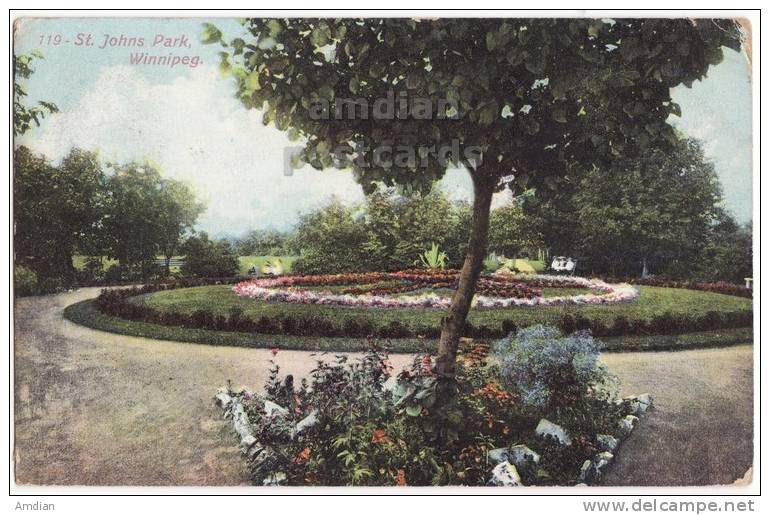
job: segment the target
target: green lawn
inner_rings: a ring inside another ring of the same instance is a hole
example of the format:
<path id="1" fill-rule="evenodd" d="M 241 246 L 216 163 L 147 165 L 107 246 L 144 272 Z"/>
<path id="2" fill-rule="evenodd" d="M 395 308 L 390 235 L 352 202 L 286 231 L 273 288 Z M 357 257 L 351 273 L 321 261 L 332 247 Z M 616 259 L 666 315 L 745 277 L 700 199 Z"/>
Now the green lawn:
<path id="1" fill-rule="evenodd" d="M 91 256 L 81 255 L 73 255 L 73 266 L 78 270 L 84 270 L 86 260 Z M 106 256 L 101 256 L 103 267 L 105 270 L 111 266 L 118 264 L 118 260 L 114 259 L 107 258 Z"/>
<path id="2" fill-rule="evenodd" d="M 273 261 L 277 259 L 280 259 L 284 267 L 284 273 L 290 273 L 293 262 L 299 257 L 297 256 L 262 256 L 250 255 L 248 256 L 239 256 L 239 274 L 243 275 L 247 275 L 251 266 L 256 266 L 257 270 L 260 270 L 262 265 L 267 261 Z"/>
<path id="3" fill-rule="evenodd" d="M 186 328 L 127 320 L 103 314 L 97 309 L 93 300 L 87 300 L 68 306 L 64 311 L 64 317 L 71 321 L 91 328 L 130 336 L 204 344 L 258 348 L 273 348 L 322 351 L 366 351 L 368 341 L 362 338 L 330 337 L 309 337 L 286 335 L 269 335 Z M 601 338 L 607 352 L 630 351 L 682 350 L 694 348 L 719 347 L 753 342 L 753 332 L 751 327 L 673 335 L 629 336 Z M 386 341 L 385 345 L 391 352 L 402 353 L 435 352 L 437 340 L 428 338 L 400 338 Z"/>
<path id="4" fill-rule="evenodd" d="M 284 272 L 287 273 L 291 271 L 292 264 L 299 256 L 251 256 L 239 256 L 239 275 L 247 275 L 250 268 L 254 265 L 259 269 L 265 261 L 272 261 L 280 258 L 284 266 Z M 73 266 L 80 271 L 84 268 L 86 259 L 90 256 L 82 255 L 75 255 L 73 258 Z M 118 264 L 117 260 L 107 258 L 102 256 L 103 269 L 107 270 L 110 266 Z M 179 267 L 172 267 L 172 272 L 180 272 Z M 174 256 L 174 259 L 183 259 L 183 256 Z M 164 259 L 164 256 L 158 256 L 157 259 Z"/>
<path id="5" fill-rule="evenodd" d="M 231 286 L 215 285 L 158 292 L 133 298 L 131 302 L 142 303 L 158 311 L 190 313 L 200 310 L 209 310 L 214 315 L 228 315 L 233 308 L 240 308 L 244 315 L 256 320 L 261 317 L 280 318 L 288 315 L 309 316 L 325 319 L 334 326 L 343 327 L 348 319 L 360 322 L 365 319 L 375 327 L 384 327 L 393 322 L 400 322 L 414 335 L 427 334 L 439 327 L 444 310 L 421 310 L 302 305 L 283 303 L 271 303 L 237 296 L 231 290 Z M 666 313 L 696 317 L 712 312 L 744 312 L 752 310 L 752 301 L 748 299 L 701 291 L 641 286 L 641 296 L 633 303 L 589 306 L 517 307 L 501 309 L 473 309 L 467 320 L 476 327 L 485 327 L 500 333 L 503 321 L 508 321 L 519 327 L 540 323 L 557 325 L 564 314 L 579 315 L 610 326 L 618 315 L 625 316 L 629 321 L 648 320 Z"/>

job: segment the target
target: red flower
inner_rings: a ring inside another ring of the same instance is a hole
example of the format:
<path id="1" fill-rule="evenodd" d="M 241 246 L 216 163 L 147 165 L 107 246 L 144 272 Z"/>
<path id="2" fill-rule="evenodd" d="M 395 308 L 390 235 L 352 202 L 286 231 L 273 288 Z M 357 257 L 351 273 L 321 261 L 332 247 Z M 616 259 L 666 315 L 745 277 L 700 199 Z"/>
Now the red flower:
<path id="1" fill-rule="evenodd" d="M 306 462 L 310 459 L 311 452 L 309 448 L 307 447 L 306 447 L 296 455 L 293 461 L 297 464 L 302 464 Z"/>
<path id="2" fill-rule="evenodd" d="M 384 429 L 374 429 L 372 437 L 372 443 L 379 444 L 385 444 L 390 442 L 390 438 L 387 435 Z"/>
<path id="3" fill-rule="evenodd" d="M 422 358 L 421 362 L 423 370 L 426 374 L 432 375 L 433 371 L 431 359 L 429 355 L 424 355 Z"/>

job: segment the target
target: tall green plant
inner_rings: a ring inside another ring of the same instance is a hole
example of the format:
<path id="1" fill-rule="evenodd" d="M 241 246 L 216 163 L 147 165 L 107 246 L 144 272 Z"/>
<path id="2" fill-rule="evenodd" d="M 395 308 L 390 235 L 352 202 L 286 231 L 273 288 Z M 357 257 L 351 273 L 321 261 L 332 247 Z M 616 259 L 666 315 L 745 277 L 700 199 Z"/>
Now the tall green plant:
<path id="1" fill-rule="evenodd" d="M 430 250 L 427 250 L 419 256 L 419 261 L 423 267 L 433 270 L 445 269 L 446 265 L 447 259 L 447 254 L 439 249 L 439 245 L 433 242 Z"/>

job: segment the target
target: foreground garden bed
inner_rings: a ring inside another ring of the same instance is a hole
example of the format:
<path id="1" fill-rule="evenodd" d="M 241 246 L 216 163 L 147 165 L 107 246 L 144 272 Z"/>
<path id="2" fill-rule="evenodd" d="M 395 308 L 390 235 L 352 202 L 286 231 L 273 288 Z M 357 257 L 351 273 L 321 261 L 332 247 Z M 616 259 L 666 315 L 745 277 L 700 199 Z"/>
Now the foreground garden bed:
<path id="1" fill-rule="evenodd" d="M 648 394 L 618 399 L 617 380 L 599 360 L 600 343 L 584 332 L 565 336 L 555 329 L 539 325 L 524 329 L 492 346 L 479 343 L 465 342 L 459 358 L 457 380 L 451 400 L 439 401 L 434 363 L 430 355 L 416 356 L 410 369 L 394 371 L 386 354 L 373 345 L 359 361 L 340 356 L 333 361 L 319 360 L 309 377 L 297 380 L 290 375 L 282 376 L 274 363 L 262 394 L 229 385 L 217 391 L 216 400 L 238 436 L 254 485 L 366 485 L 370 486 L 487 485 L 491 486 L 574 485 L 599 483 L 626 438 L 653 403 Z"/>

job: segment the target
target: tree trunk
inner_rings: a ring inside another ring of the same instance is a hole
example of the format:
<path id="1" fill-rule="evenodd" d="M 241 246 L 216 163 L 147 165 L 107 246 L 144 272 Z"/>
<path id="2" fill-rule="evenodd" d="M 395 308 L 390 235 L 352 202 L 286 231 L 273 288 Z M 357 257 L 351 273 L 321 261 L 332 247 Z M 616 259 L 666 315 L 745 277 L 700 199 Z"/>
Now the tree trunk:
<path id="1" fill-rule="evenodd" d="M 642 268 L 641 277 L 644 278 L 648 276 L 649 274 L 647 264 L 646 256 L 642 256 Z"/>
<path id="2" fill-rule="evenodd" d="M 487 178 L 474 176 L 474 200 L 468 247 L 465 260 L 460 274 L 458 286 L 447 314 L 443 319 L 435 370 L 438 376 L 438 385 L 437 398 L 441 403 L 451 396 L 455 388 L 456 359 L 459 342 L 476 288 L 476 283 L 482 269 L 488 241 L 489 219 L 491 202 L 494 190 L 494 182 Z"/>
<path id="3" fill-rule="evenodd" d="M 175 247 L 172 247 L 170 250 L 165 252 L 165 275 L 166 277 L 170 276 L 170 262 L 175 252 Z"/>

